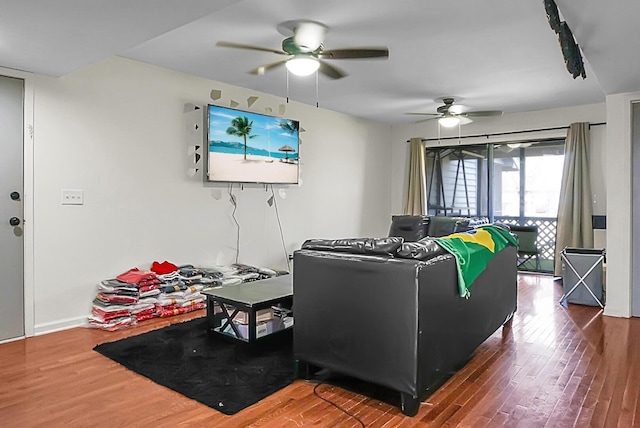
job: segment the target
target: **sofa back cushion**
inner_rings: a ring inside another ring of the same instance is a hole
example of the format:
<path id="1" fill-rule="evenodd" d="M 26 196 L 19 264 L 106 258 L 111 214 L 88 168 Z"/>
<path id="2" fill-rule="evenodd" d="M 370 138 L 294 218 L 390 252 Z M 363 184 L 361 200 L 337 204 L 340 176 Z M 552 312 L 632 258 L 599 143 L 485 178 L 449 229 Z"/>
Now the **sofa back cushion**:
<path id="1" fill-rule="evenodd" d="M 428 236 L 435 237 L 440 237 L 463 231 L 467 230 L 469 226 L 469 219 L 461 217 L 431 216 L 429 221 Z"/>
<path id="2" fill-rule="evenodd" d="M 486 217 L 464 217 L 413 215 L 393 215 L 389 232 L 389 236 L 394 237 L 402 237 L 405 242 L 415 242 L 420 240 L 427 236 L 434 237 L 440 237 L 455 233 L 466 231 L 476 226 L 490 223 Z"/>
<path id="3" fill-rule="evenodd" d="M 370 238 L 332 239 L 310 239 L 305 241 L 302 245 L 301 249 L 341 252 L 346 252 L 356 254 L 387 255 L 395 255 L 397 251 L 404 241 L 402 237 L 387 237 L 385 238 Z"/>
<path id="4" fill-rule="evenodd" d="M 393 215 L 391 225 L 389 232 L 389 236 L 394 237 L 402 237 L 405 242 L 413 242 L 418 241 L 428 235 L 427 234 L 429 225 L 429 216 L 409 215 Z"/>

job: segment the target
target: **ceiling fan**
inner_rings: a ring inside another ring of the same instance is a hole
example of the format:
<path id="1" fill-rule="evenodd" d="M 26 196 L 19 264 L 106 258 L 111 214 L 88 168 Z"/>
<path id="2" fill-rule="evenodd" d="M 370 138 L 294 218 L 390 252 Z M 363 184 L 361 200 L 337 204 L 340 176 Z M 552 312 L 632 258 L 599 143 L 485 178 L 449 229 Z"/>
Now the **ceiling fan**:
<path id="1" fill-rule="evenodd" d="M 283 65 L 292 73 L 301 76 L 309 75 L 317 71 L 333 79 L 339 79 L 345 77 L 347 73 L 330 64 L 325 60 L 341 59 L 388 58 L 389 52 L 386 47 L 372 48 L 353 48 L 328 50 L 324 49 L 324 40 L 328 27 L 320 22 L 305 20 L 294 20 L 284 22 L 278 25 L 278 31 L 287 37 L 282 41 L 281 50 L 223 41 L 218 41 L 216 46 L 274 53 L 287 57 L 277 61 L 259 66 L 251 70 L 250 73 L 259 75 Z"/>
<path id="2" fill-rule="evenodd" d="M 441 101 L 445 104 L 436 109 L 437 113 L 406 113 L 412 115 L 419 115 L 434 116 L 424 120 L 438 119 L 440 125 L 447 127 L 454 127 L 454 126 L 467 124 L 473 122 L 472 118 L 479 117 L 501 116 L 503 112 L 499 110 L 481 111 L 471 111 L 463 112 L 463 107 L 459 105 L 454 105 L 455 99 L 452 97 L 444 97 L 436 101 Z"/>

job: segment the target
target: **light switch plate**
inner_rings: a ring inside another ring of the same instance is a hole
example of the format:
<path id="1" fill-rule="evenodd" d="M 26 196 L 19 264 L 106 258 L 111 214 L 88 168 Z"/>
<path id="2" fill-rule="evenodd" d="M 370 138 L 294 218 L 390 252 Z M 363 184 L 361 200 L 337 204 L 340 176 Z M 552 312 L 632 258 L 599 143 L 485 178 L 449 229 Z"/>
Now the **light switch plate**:
<path id="1" fill-rule="evenodd" d="M 83 189 L 62 189 L 61 194 L 61 205 L 83 205 L 84 201 L 83 196 Z"/>

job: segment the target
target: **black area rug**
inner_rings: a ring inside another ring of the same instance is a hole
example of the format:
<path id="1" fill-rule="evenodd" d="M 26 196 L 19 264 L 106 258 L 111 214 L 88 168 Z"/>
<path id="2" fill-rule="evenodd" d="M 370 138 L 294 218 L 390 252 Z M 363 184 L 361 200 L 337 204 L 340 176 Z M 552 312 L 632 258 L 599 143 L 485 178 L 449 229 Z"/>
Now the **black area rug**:
<path id="1" fill-rule="evenodd" d="M 94 350 L 147 378 L 228 415 L 234 414 L 288 385 L 295 379 L 291 331 L 283 332 L 253 344 L 231 342 L 217 337 L 208 333 L 206 317 L 192 320 L 113 342 L 97 345 Z"/>

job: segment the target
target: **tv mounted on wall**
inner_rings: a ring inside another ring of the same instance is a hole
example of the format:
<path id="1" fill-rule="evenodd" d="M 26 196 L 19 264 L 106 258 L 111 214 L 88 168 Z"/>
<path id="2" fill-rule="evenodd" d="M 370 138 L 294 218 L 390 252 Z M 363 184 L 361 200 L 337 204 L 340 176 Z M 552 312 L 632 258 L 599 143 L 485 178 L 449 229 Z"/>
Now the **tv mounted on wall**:
<path id="1" fill-rule="evenodd" d="M 299 121 L 282 118 L 215 105 L 208 105 L 206 113 L 208 151 L 206 152 L 207 168 L 206 180 L 213 182 L 283 184 L 297 184 L 299 175 Z"/>

